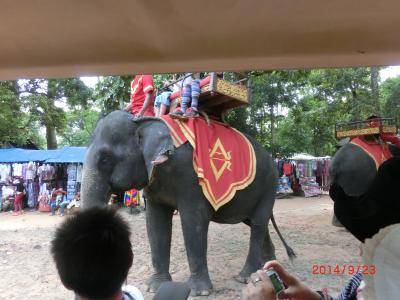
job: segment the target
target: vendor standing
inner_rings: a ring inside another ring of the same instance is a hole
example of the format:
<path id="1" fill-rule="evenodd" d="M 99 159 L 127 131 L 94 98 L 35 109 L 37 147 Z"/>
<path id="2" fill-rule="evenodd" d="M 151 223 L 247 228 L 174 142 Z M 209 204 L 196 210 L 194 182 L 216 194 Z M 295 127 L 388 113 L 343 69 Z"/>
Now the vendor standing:
<path id="1" fill-rule="evenodd" d="M 16 187 L 14 205 L 14 212 L 13 214 L 14 216 L 22 214 L 23 210 L 23 199 L 26 192 L 25 188 L 23 184 L 22 179 L 18 178 L 13 182 L 14 187 L 15 185 Z"/>
<path id="2" fill-rule="evenodd" d="M 134 79 L 131 84 L 131 102 L 125 109 L 125 111 L 130 112 L 137 118 L 144 116 L 154 116 L 154 112 L 153 108 L 154 102 L 154 86 L 153 79 L 152 75 L 136 75 Z"/>

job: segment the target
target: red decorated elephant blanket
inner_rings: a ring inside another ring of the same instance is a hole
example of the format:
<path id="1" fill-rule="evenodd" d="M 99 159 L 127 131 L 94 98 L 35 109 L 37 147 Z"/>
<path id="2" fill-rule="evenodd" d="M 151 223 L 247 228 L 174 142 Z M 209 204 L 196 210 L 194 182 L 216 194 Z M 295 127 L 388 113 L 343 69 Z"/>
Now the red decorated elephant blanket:
<path id="1" fill-rule="evenodd" d="M 223 205 L 229 202 L 234 196 L 236 191 L 246 188 L 254 180 L 256 172 L 256 159 L 253 147 L 247 138 L 237 130 L 219 122 L 211 121 L 209 125 L 203 118 L 193 118 L 185 120 L 172 119 L 167 115 L 162 117 L 170 129 L 171 136 L 175 147 L 179 147 L 186 142 L 189 142 L 193 148 L 193 165 L 204 194 L 215 210 L 217 210 Z"/>
<path id="2" fill-rule="evenodd" d="M 380 165 L 388 159 L 392 157 L 392 155 L 389 149 L 389 147 L 387 143 L 380 143 L 376 141 L 368 141 L 360 137 L 357 137 L 352 139 L 350 143 L 355 145 L 359 147 L 374 160 L 377 170 L 380 166 Z"/>

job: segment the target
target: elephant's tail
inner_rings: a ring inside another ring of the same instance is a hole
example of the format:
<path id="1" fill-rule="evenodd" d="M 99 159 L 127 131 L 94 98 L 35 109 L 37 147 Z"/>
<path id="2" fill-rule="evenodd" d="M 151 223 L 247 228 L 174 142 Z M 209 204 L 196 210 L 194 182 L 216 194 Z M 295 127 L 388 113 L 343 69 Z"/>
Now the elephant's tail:
<path id="1" fill-rule="evenodd" d="M 290 260 L 293 260 L 296 256 L 295 252 L 294 251 L 286 242 L 279 230 L 275 220 L 274 217 L 273 213 L 272 212 L 271 220 L 274 227 L 285 248 L 288 256 Z"/>

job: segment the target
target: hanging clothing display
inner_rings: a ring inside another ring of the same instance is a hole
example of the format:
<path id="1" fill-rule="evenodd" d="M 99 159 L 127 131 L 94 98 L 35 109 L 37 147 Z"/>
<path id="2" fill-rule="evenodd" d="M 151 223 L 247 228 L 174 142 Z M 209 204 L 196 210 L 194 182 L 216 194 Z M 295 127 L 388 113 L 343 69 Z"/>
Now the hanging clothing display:
<path id="1" fill-rule="evenodd" d="M 68 201 L 72 201 L 74 199 L 76 192 L 76 181 L 77 169 L 77 165 L 75 164 L 68 164 L 67 169 L 68 180 L 67 183 L 67 199 Z"/>
<path id="2" fill-rule="evenodd" d="M 81 183 L 82 181 L 82 176 L 83 166 L 82 164 L 78 164 L 77 169 L 76 179 L 77 183 Z"/>
<path id="3" fill-rule="evenodd" d="M 277 190 L 277 193 L 282 194 L 288 194 L 293 192 L 290 186 L 290 181 L 288 176 L 287 178 L 284 174 L 283 176 L 279 178 Z"/>
<path id="4" fill-rule="evenodd" d="M 39 204 L 39 211 L 44 212 L 50 212 L 51 208 L 49 202 L 49 194 L 47 193 L 40 195 L 38 200 Z"/>
<path id="5" fill-rule="evenodd" d="M 139 206 L 140 204 L 140 198 L 139 191 L 135 189 L 131 189 L 131 190 L 125 192 L 124 197 L 124 202 L 125 206 Z"/>
<path id="6" fill-rule="evenodd" d="M 306 159 L 294 160 L 290 159 L 280 160 L 276 160 L 277 171 L 280 177 L 278 184 L 277 192 L 280 193 L 285 190 L 285 182 L 292 189 L 294 194 L 301 194 L 304 192 L 305 197 L 320 195 L 322 191 L 329 191 L 329 170 L 330 158 L 326 157 L 320 158 L 316 157 L 315 159 Z"/>
<path id="7" fill-rule="evenodd" d="M 68 163 L 67 168 L 68 181 L 76 181 L 77 167 L 77 165 L 75 164 L 69 164 Z"/>
<path id="8" fill-rule="evenodd" d="M 289 176 L 291 175 L 293 170 L 292 163 L 291 163 L 287 161 L 283 163 L 283 173 L 285 176 Z"/>
<path id="9" fill-rule="evenodd" d="M 304 196 L 307 197 L 317 196 L 321 195 L 321 190 L 318 184 L 315 180 L 315 177 L 301 177 L 299 181 L 302 189 L 304 192 Z"/>
<path id="10" fill-rule="evenodd" d="M 66 191 L 68 200 L 72 200 L 80 190 L 83 164 L 71 163 L 68 164 L 62 163 L 53 164 L 30 161 L 26 163 L 0 163 L 0 210 L 5 207 L 3 205 L 2 197 L 7 197 L 7 202 L 6 209 L 12 205 L 12 196 L 9 196 L 7 191 L 13 191 L 11 184 L 16 177 L 23 179 L 23 183 L 26 191 L 25 205 L 30 208 L 35 209 L 40 208 L 41 211 L 50 211 L 46 201 L 49 201 L 49 195 L 54 188 L 61 188 Z"/>
<path id="11" fill-rule="evenodd" d="M 22 164 L 17 163 L 13 163 L 15 164 L 12 164 L 12 175 L 16 177 L 22 177 Z"/>
<path id="12" fill-rule="evenodd" d="M 26 166 L 26 174 L 25 179 L 28 180 L 33 180 L 35 176 L 36 172 L 36 164 L 32 162 L 29 162 Z"/>
<path id="13" fill-rule="evenodd" d="M 11 166 L 8 164 L 0 164 L 0 182 L 5 183 L 7 179 L 10 175 L 11 171 Z"/>

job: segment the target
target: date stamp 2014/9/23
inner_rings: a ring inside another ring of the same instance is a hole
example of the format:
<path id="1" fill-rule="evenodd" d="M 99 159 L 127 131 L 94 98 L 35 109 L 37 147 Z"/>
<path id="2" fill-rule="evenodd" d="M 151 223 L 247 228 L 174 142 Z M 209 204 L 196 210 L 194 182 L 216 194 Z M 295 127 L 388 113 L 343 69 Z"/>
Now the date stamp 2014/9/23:
<path id="1" fill-rule="evenodd" d="M 313 264 L 312 267 L 312 275 L 353 275 L 357 273 L 360 273 L 364 275 L 368 275 L 372 276 L 376 274 L 376 269 L 375 265 L 355 265 L 349 264 L 339 265 L 317 264 Z"/>

